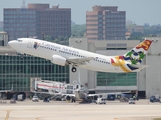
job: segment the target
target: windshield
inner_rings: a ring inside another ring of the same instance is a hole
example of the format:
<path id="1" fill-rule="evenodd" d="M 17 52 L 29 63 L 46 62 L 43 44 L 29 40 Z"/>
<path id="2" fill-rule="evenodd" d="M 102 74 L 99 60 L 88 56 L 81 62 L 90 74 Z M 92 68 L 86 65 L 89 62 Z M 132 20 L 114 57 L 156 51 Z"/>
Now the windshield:
<path id="1" fill-rule="evenodd" d="M 16 41 L 21 42 L 23 41 L 19 39 Z"/>

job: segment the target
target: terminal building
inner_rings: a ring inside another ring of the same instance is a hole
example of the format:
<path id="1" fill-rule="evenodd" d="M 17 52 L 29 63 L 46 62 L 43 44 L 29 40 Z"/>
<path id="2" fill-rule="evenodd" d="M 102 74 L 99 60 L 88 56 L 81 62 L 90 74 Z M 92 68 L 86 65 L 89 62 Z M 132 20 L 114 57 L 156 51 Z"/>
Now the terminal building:
<path id="1" fill-rule="evenodd" d="M 80 69 L 80 75 L 81 83 L 91 89 L 94 89 L 96 93 L 103 92 L 103 93 L 107 92 L 124 91 L 135 91 L 137 95 L 141 98 L 149 98 L 150 96 L 158 94 L 161 95 L 161 67 L 160 63 L 161 57 L 161 51 L 160 47 L 161 43 L 161 38 L 159 37 L 149 37 L 146 39 L 150 39 L 154 40 L 150 48 L 146 57 L 144 58 L 143 63 L 143 64 L 148 66 L 139 72 L 125 73 L 107 73 L 91 71 L 83 69 Z M 70 38 L 70 46 L 72 46 L 76 48 L 82 49 L 93 52 L 109 56 L 120 55 L 124 55 L 128 51 L 140 43 L 142 41 L 136 40 L 94 40 L 92 41 L 85 38 Z M 78 73 L 74 73 L 70 72 L 70 82 L 72 82 L 72 80 L 78 79 Z"/>
<path id="2" fill-rule="evenodd" d="M 16 92 L 30 92 L 30 82 L 31 78 L 39 78 L 43 80 L 51 80 L 56 81 L 69 83 L 69 66 L 60 66 L 53 64 L 49 61 L 48 60 L 32 56 L 26 55 L 18 55 L 17 52 L 12 49 L 8 46 L 0 46 L 0 90 L 10 90 L 13 84 L 13 91 Z M 1 34 L 0 42 L 3 43 L 5 43 L 5 41 L 8 41 L 7 36 L 6 34 Z M 5 38 L 7 39 L 2 39 Z"/>
<path id="3" fill-rule="evenodd" d="M 161 57 L 161 52 L 160 48 L 161 44 L 161 38 L 157 37 L 147 38 L 148 39 L 152 39 L 153 43 L 148 51 L 148 53 L 143 62 L 143 64 L 147 64 L 145 65 L 149 66 L 139 72 L 125 73 L 109 73 L 97 72 L 84 69 L 80 69 L 80 76 L 81 84 L 89 88 L 89 89 L 93 89 L 93 92 L 98 93 L 103 92 L 103 93 L 107 92 L 126 91 L 136 91 L 139 97 L 144 98 L 148 98 L 152 95 L 158 94 L 161 95 L 161 67 L 160 63 Z M 0 90 L 10 89 L 12 85 L 15 92 L 30 92 L 30 82 L 31 78 L 39 78 L 43 80 L 48 80 L 64 82 L 68 83 L 72 83 L 78 79 L 78 71 L 72 74 L 70 66 L 59 66 L 51 63 L 51 62 L 44 59 L 26 55 L 19 55 L 12 49 L 8 46 L 1 46 L 0 49 Z M 69 41 L 70 46 L 81 49 L 101 54 L 106 55 L 122 55 L 140 43 L 140 40 L 104 40 L 100 41 L 96 40 L 92 41 L 85 38 L 70 38 Z M 1 43 L 5 43 L 7 41 L 7 37 L 2 37 L 4 41 L 1 41 Z"/>

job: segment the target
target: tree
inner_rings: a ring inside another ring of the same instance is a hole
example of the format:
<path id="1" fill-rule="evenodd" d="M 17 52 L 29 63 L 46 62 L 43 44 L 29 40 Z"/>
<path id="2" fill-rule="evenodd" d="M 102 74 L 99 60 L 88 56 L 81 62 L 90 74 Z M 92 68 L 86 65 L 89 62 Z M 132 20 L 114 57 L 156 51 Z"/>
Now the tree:
<path id="1" fill-rule="evenodd" d="M 133 32 L 130 37 L 129 40 L 141 40 L 144 36 L 144 34 L 140 32 Z"/>
<path id="2" fill-rule="evenodd" d="M 82 24 L 84 25 L 73 25 L 71 28 L 71 34 L 73 35 L 70 35 L 76 37 L 80 37 L 84 36 L 85 32 L 86 34 L 86 24 Z"/>
<path id="3" fill-rule="evenodd" d="M 44 40 L 49 41 L 53 41 L 53 40 L 52 36 L 48 35 L 44 35 Z"/>
<path id="4" fill-rule="evenodd" d="M 67 36 L 63 37 L 65 36 L 60 36 L 56 38 L 53 42 L 64 45 L 69 45 L 69 37 Z"/>
<path id="5" fill-rule="evenodd" d="M 150 26 L 149 24 L 145 23 L 144 26 L 144 33 L 138 32 L 133 32 L 130 37 L 129 40 L 140 40 L 144 37 L 149 36 L 161 36 L 161 25 L 160 24 L 156 25 L 152 25 Z"/>

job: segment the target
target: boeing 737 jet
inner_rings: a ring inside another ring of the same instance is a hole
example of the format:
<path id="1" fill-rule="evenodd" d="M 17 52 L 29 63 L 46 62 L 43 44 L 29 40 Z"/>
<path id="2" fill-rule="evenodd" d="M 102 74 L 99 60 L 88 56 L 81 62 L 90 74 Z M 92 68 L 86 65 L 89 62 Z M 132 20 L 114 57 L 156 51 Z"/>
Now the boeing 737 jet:
<path id="1" fill-rule="evenodd" d="M 141 70 L 145 67 L 144 65 L 140 65 L 148 50 L 152 42 L 152 40 L 145 40 L 131 50 L 125 54 L 124 55 L 112 56 L 107 56 L 90 52 L 87 51 L 74 48 L 58 44 L 42 40 L 30 38 L 18 38 L 20 39 L 10 41 L 8 42 L 9 46 L 16 50 L 18 52 L 24 54 L 32 55 L 38 57 L 39 57 L 50 60 L 52 63 L 57 64 L 63 66 L 68 65 L 72 65 L 72 72 L 76 72 L 76 67 L 84 68 L 90 70 L 104 72 L 120 72 L 118 73 L 125 72 L 137 72 Z"/>

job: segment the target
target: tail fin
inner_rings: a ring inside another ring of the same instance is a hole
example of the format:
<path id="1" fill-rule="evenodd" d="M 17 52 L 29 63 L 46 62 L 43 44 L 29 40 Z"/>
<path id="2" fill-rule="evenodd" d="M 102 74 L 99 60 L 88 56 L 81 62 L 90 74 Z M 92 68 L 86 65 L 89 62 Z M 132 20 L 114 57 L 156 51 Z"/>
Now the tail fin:
<path id="1" fill-rule="evenodd" d="M 152 42 L 152 40 L 146 40 L 145 38 L 145 40 L 131 50 L 124 55 L 123 56 L 125 61 L 127 61 L 132 64 L 137 65 L 139 65 L 140 64 L 147 53 L 148 49 L 149 49 Z"/>

